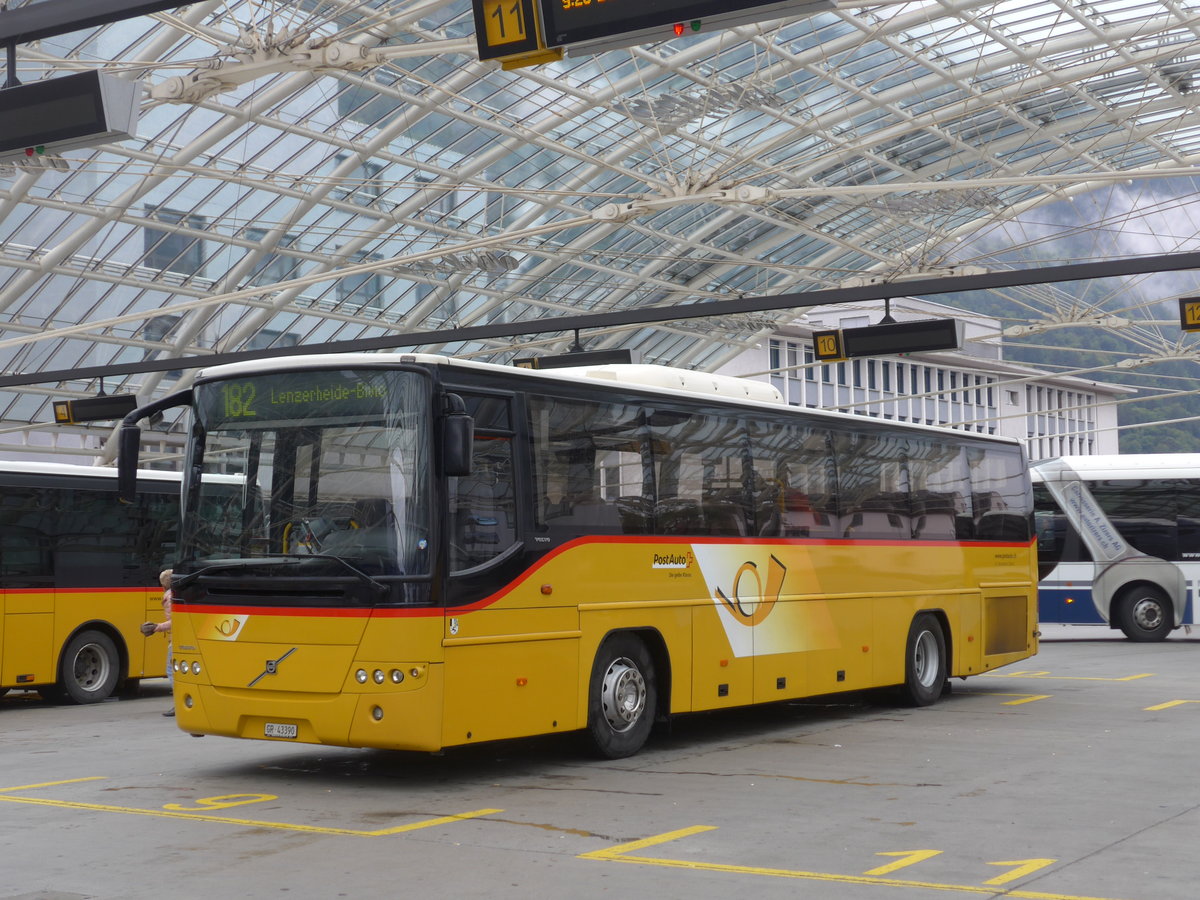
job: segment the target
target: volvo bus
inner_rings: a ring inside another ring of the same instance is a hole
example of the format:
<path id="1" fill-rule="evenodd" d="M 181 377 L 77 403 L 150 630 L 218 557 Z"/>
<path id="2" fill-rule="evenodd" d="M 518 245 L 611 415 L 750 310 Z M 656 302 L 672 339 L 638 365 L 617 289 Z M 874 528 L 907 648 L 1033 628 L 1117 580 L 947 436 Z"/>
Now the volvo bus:
<path id="1" fill-rule="evenodd" d="M 138 489 L 136 504 L 118 504 L 115 469 L 51 463 L 5 462 L 0 469 L 0 695 L 14 689 L 36 690 L 47 698 L 84 703 L 98 702 L 121 690 L 131 691 L 143 677 L 164 677 L 167 642 L 162 635 L 145 638 L 138 628 L 144 621 L 162 621 L 160 571 L 170 565 L 175 555 L 180 507 L 180 473 L 145 471 L 135 473 Z"/>
<path id="2" fill-rule="evenodd" d="M 122 492 L 133 493 L 140 419 L 179 404 L 191 409 L 182 530 L 174 583 L 175 701 L 178 727 L 193 734 L 423 751 L 517 737 L 580 731 L 603 757 L 625 757 L 641 748 L 655 722 L 680 713 L 885 687 L 909 705 L 933 704 L 951 678 L 977 675 L 1037 652 L 1036 571 L 1029 472 L 1019 443 L 983 435 L 788 407 L 770 385 L 654 366 L 620 365 L 534 371 L 426 355 L 350 354 L 244 362 L 203 370 L 192 387 L 130 413 L 120 433 Z M 213 478 L 242 479 L 233 510 L 216 497 Z"/>
<path id="3" fill-rule="evenodd" d="M 1106 624 L 1135 641 L 1160 641 L 1177 628 L 1195 623 L 1194 598 L 1200 571 L 1200 454 L 1139 454 L 1060 457 L 1033 465 L 1040 570 L 1039 615 L 1043 623 Z"/>

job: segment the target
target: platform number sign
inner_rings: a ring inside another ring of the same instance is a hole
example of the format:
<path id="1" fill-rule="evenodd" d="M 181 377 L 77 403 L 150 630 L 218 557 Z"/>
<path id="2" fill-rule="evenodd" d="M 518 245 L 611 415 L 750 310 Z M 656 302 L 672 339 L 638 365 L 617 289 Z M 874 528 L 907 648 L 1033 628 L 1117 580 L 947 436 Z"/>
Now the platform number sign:
<path id="1" fill-rule="evenodd" d="M 830 331 L 818 331 L 813 333 L 814 355 L 817 361 L 825 362 L 842 360 L 846 358 L 843 346 L 841 330 L 832 330 Z"/>
<path id="2" fill-rule="evenodd" d="M 480 60 L 499 59 L 540 50 L 534 0 L 473 0 L 477 42 Z"/>
<path id="3" fill-rule="evenodd" d="M 1200 297 L 1179 298 L 1180 323 L 1182 331 L 1200 331 Z"/>

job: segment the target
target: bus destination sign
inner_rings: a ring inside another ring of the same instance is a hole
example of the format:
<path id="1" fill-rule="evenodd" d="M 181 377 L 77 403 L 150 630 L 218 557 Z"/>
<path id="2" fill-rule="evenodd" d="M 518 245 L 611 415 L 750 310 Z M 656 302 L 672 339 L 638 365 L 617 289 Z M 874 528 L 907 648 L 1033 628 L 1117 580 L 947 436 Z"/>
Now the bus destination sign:
<path id="1" fill-rule="evenodd" d="M 379 415 L 385 408 L 389 392 L 388 373 L 380 371 L 328 370 L 295 371 L 230 379 L 197 385 L 197 409 L 205 427 L 210 430 L 233 427 L 250 428 L 287 420 L 369 417 Z"/>

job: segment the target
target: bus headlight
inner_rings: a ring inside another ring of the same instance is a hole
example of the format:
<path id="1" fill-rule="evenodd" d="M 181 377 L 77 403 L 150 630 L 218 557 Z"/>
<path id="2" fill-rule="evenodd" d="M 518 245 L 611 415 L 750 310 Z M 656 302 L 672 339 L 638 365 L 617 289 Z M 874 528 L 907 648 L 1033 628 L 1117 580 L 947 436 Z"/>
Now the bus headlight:
<path id="1" fill-rule="evenodd" d="M 365 684 L 368 679 L 368 672 L 364 669 L 358 669 L 355 674 L 356 680 L 361 684 Z"/>
<path id="2" fill-rule="evenodd" d="M 380 669 L 376 669 L 373 674 L 373 678 L 376 684 L 383 684 L 385 680 L 385 676 L 384 672 Z"/>
<path id="3" fill-rule="evenodd" d="M 198 676 L 201 671 L 201 664 L 197 661 L 193 661 L 191 665 L 191 674 L 194 676 Z"/>
<path id="4" fill-rule="evenodd" d="M 391 680 L 394 684 L 399 684 L 403 682 L 404 678 L 404 673 L 398 669 L 392 669 L 390 674 Z"/>

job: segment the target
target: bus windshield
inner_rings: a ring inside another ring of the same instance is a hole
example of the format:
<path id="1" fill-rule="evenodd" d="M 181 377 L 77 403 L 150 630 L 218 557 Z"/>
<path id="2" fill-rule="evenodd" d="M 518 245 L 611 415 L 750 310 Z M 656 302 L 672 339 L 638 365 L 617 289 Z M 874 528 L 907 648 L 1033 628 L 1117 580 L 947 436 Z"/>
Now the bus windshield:
<path id="1" fill-rule="evenodd" d="M 329 573 L 344 575 L 347 566 L 368 576 L 424 576 L 429 572 L 430 481 L 428 468 L 429 386 L 420 374 L 391 370 L 358 369 L 280 372 L 202 383 L 195 386 L 195 437 L 186 488 L 181 573 L 241 560 L 286 557 L 327 557 Z M 243 490 L 230 492 L 228 479 L 216 475 L 241 477 Z"/>

